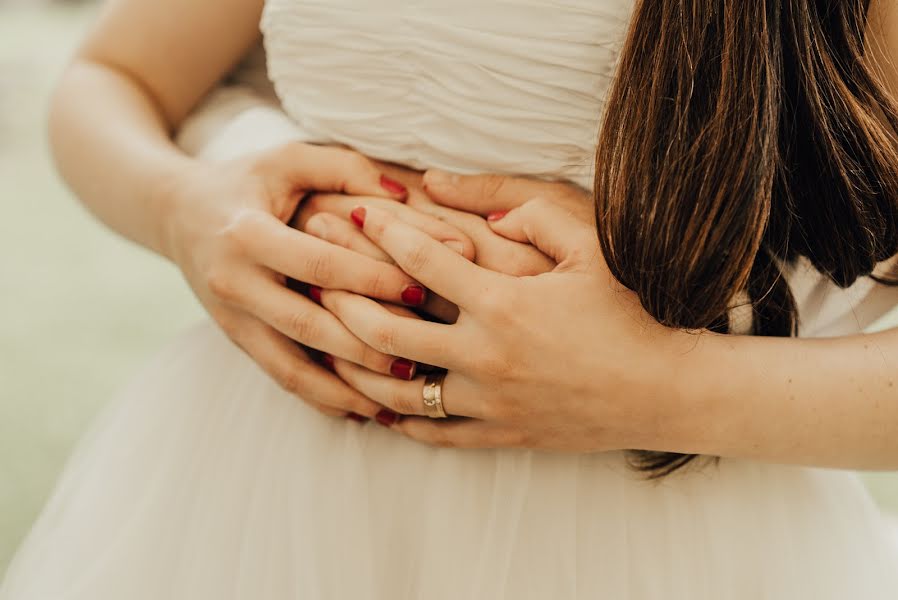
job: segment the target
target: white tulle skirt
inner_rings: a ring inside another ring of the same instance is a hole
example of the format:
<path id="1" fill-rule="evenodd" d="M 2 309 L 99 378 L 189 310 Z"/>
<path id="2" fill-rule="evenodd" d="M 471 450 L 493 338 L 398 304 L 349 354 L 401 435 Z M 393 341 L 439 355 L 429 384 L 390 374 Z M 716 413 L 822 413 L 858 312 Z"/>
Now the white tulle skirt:
<path id="1" fill-rule="evenodd" d="M 712 600 L 733 599 L 881 599 L 898 597 L 898 558 L 883 519 L 857 478 L 849 473 L 729 460 L 650 484 L 627 470 L 620 453 L 583 456 L 522 451 L 466 451 L 425 447 L 378 426 L 324 417 L 282 391 L 209 323 L 185 333 L 158 357 L 97 420 L 70 460 L 52 497 L 11 566 L 0 592 L 1 600 L 77 600 L 376 599 L 381 600 L 619 599 Z"/>

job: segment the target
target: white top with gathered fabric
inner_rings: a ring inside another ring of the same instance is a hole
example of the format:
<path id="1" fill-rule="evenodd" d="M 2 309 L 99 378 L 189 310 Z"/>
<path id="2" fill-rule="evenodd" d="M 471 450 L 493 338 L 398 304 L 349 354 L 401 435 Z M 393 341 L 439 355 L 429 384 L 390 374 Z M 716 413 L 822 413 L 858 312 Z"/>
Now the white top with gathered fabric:
<path id="1" fill-rule="evenodd" d="M 266 62 L 260 48 L 234 76 L 234 86 L 220 91 L 191 122 L 182 136 L 182 144 L 209 157 L 232 155 L 236 144 L 223 142 L 239 137 L 248 152 L 291 140 L 348 146 L 372 157 L 418 169 L 439 168 L 465 173 L 492 172 L 571 181 L 590 189 L 600 120 L 632 11 L 633 0 L 563 0 L 559 2 L 446 2 L 434 1 L 371 3 L 364 0 L 268 0 L 262 22 L 269 74 L 276 96 L 262 74 Z M 898 303 L 898 288 L 882 286 L 865 277 L 847 290 L 838 288 L 803 259 L 786 271 L 800 310 L 800 336 L 811 337 L 846 335 L 877 326 Z"/>

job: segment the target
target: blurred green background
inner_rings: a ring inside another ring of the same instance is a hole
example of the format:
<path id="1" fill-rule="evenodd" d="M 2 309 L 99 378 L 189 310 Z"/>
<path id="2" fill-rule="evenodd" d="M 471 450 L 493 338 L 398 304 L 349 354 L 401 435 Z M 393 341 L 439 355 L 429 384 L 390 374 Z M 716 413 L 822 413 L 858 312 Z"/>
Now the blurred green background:
<path id="1" fill-rule="evenodd" d="M 93 220 L 61 185 L 49 161 L 44 128 L 47 96 L 67 57 L 96 12 L 95 3 L 33 0 L 15 2 L 0 0 L 0 196 L 4 213 L 0 223 L 0 487 L 0 573 L 37 514 L 75 441 L 101 406 L 143 361 L 177 332 L 203 315 L 174 267 L 113 235 Z M 898 474 L 864 475 L 880 504 L 898 513 Z"/>
<path id="2" fill-rule="evenodd" d="M 0 1 L 0 196 L 4 213 L 0 221 L 0 517 L 0 573 L 34 519 L 74 443 L 95 413 L 152 353 L 202 314 L 175 267 L 114 235 L 97 223 L 65 189 L 51 167 L 44 126 L 48 92 L 96 9 L 93 3 L 24 3 L 6 6 Z"/>

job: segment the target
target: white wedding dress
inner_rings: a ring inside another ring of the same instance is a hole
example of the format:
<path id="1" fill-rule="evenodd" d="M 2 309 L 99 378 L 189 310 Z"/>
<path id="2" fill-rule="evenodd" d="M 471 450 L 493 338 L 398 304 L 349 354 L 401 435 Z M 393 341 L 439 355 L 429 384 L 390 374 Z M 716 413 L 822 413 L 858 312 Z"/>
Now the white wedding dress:
<path id="1" fill-rule="evenodd" d="M 514 450 L 466 451 L 425 447 L 378 426 L 324 417 L 281 390 L 209 322 L 179 337 L 102 413 L 71 458 L 55 492 L 11 565 L 0 591 L 0 600 L 206 600 L 247 599 L 508 600 L 551 599 L 639 600 L 882 599 L 898 597 L 898 554 L 876 507 L 854 473 L 730 460 L 649 483 L 626 468 L 622 453 L 576 455 Z M 366 0 L 269 0 L 263 22 L 270 72 L 289 118 L 243 87 L 222 92 L 208 104 L 219 108 L 195 119 L 184 145 L 204 139 L 202 153 L 219 158 L 293 139 L 348 145 L 375 157 L 412 166 L 512 173 L 567 179 L 588 185 L 601 108 L 632 8 L 630 0 L 370 2 Z M 839 291 L 802 265 L 789 278 L 801 302 L 803 335 L 836 335 L 857 332 L 898 302 L 898 292 L 863 282 L 848 291 Z"/>

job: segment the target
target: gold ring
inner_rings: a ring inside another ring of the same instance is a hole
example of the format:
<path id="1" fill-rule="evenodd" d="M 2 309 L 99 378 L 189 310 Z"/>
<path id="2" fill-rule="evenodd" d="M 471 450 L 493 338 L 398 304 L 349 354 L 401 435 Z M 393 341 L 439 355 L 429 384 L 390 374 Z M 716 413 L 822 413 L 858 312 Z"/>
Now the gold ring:
<path id="1" fill-rule="evenodd" d="M 431 374 L 426 376 L 423 391 L 423 399 L 426 416 L 436 419 L 448 418 L 448 416 L 444 409 L 442 401 L 442 385 L 447 373 L 441 373 L 439 374 Z"/>

